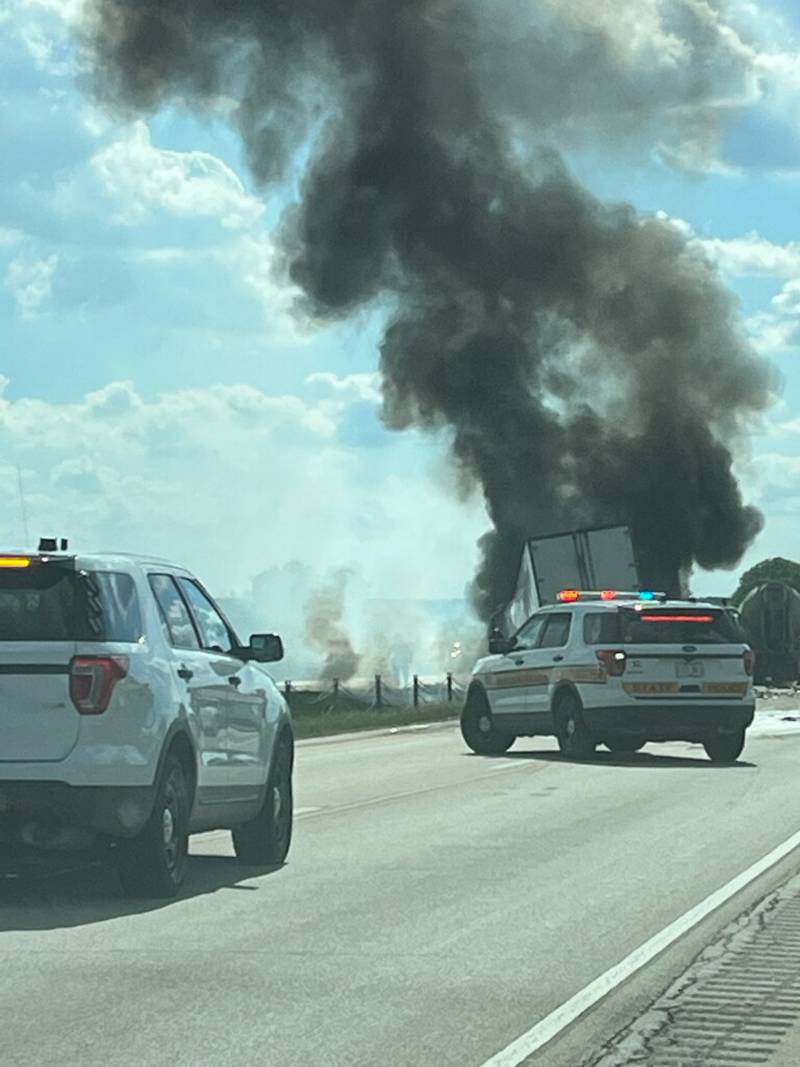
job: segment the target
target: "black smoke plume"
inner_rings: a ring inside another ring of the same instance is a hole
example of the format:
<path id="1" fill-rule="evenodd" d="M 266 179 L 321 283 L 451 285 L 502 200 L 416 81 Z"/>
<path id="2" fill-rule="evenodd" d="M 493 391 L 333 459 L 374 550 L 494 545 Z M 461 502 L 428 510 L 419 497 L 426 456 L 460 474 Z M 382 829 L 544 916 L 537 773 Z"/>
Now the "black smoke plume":
<path id="1" fill-rule="evenodd" d="M 254 175 L 262 182 L 291 177 L 303 159 L 297 202 L 285 215 L 280 238 L 286 268 L 319 318 L 343 316 L 383 295 L 393 309 L 380 350 L 387 426 L 450 427 L 457 463 L 482 486 L 493 525 L 472 593 L 483 617 L 511 594 L 523 538 L 583 524 L 626 521 L 633 525 L 647 582 L 673 591 L 694 562 L 709 567 L 734 565 L 761 526 L 761 515 L 743 504 L 732 470 L 732 448 L 769 395 L 769 373 L 739 333 L 735 305 L 710 266 L 675 227 L 657 219 L 642 219 L 628 206 L 602 204 L 572 178 L 546 136 L 551 125 L 569 119 L 570 104 L 599 107 L 604 131 L 613 112 L 639 124 L 649 96 L 624 76 L 615 49 L 602 47 L 600 29 L 573 35 L 557 19 L 560 4 L 486 4 L 446 0 L 96 0 L 88 26 L 99 96 L 135 111 L 151 110 L 174 98 L 202 107 L 217 93 L 239 101 L 235 114 Z M 717 37 L 713 22 L 676 3 L 701 65 L 672 90 L 678 103 L 692 104 L 703 80 L 718 69 L 731 78 L 731 63 L 711 61 Z M 518 34 L 509 21 L 507 50 L 495 30 L 501 19 L 524 10 L 547 10 L 549 21 Z M 503 85 L 515 98 L 503 112 Z"/>

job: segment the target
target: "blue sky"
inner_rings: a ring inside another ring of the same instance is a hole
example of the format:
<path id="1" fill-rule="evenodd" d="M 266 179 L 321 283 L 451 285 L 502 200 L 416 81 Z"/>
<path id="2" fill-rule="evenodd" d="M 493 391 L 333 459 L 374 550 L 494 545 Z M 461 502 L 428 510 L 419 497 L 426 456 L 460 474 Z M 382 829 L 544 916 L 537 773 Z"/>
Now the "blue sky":
<path id="1" fill-rule="evenodd" d="M 114 119 L 93 105 L 70 33 L 81 0 L 4 0 L 0 5 L 0 378 L 0 538 L 13 545 L 23 538 L 15 467 L 22 469 L 31 533 L 68 533 L 84 547 L 139 548 L 188 561 L 222 594 L 244 591 L 255 573 L 297 557 L 322 573 L 347 564 L 375 596 L 459 597 L 475 567 L 475 540 L 488 525 L 479 494 L 459 496 L 446 458 L 446 440 L 386 433 L 378 420 L 380 309 L 323 329 L 305 324 L 293 313 L 293 296 L 273 280 L 271 235 L 282 199 L 264 200 L 248 176 L 239 141 L 226 122 L 225 104 L 202 120 L 176 108 L 144 118 Z M 713 259 L 740 300 L 743 328 L 781 371 L 784 391 L 738 461 L 745 495 L 765 510 L 767 528 L 742 565 L 772 554 L 799 556 L 793 529 L 800 510 L 800 375 L 797 370 L 800 305 L 800 19 L 792 3 L 729 3 L 722 18 L 716 4 L 685 0 L 707 11 L 722 44 L 745 70 L 740 97 L 704 100 L 705 114 L 719 110 L 715 136 L 700 146 L 679 132 L 666 144 L 651 129 L 610 151 L 601 139 L 561 145 L 573 172 L 602 199 L 631 201 L 642 213 L 664 213 Z M 651 17 L 656 40 L 673 0 L 630 1 L 637 18 Z M 697 591 L 728 592 L 736 575 L 718 574 L 696 580 Z M 605 31 L 597 4 L 575 2 L 573 9 Z"/>

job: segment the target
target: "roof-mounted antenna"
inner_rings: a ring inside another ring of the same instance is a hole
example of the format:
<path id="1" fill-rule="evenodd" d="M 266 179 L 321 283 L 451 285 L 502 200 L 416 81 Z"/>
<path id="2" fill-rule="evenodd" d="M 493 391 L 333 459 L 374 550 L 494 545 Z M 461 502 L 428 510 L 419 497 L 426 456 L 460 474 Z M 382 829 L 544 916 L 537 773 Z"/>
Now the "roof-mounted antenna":
<path id="1" fill-rule="evenodd" d="M 24 493 L 21 468 L 17 463 L 18 486 L 20 502 L 20 507 L 24 536 L 24 542 L 27 548 L 30 544 L 30 539 L 27 514 Z"/>

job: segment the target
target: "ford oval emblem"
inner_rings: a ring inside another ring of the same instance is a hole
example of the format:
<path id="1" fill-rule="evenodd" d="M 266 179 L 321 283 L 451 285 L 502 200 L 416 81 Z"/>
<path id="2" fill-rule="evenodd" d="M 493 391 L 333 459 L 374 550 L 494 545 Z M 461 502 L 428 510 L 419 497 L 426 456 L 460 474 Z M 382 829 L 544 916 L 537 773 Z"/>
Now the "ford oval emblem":
<path id="1" fill-rule="evenodd" d="M 696 652 L 697 650 L 697 646 L 687 645 L 683 647 L 683 651 L 689 653 Z"/>

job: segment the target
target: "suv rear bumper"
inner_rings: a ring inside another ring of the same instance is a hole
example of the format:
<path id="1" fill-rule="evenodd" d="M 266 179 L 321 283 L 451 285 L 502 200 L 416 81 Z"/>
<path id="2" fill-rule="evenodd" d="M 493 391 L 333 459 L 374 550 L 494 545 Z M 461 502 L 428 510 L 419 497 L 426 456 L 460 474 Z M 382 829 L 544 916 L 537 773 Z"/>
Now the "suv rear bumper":
<path id="1" fill-rule="evenodd" d="M 87 831 L 92 835 L 100 834 L 129 837 L 139 832 L 149 817 L 155 798 L 155 786 L 94 787 L 69 785 L 63 782 L 41 781 L 0 781 L 0 840 L 18 839 L 27 828 L 36 827 L 45 844 L 48 839 L 57 840 L 63 831 Z"/>
<path id="2" fill-rule="evenodd" d="M 721 732 L 735 732 L 746 728 L 752 723 L 754 715 L 754 703 L 740 705 L 722 704 L 698 704 L 686 706 L 673 704 L 653 705 L 633 705 L 610 708 L 584 708 L 585 725 L 598 738 L 619 736 L 634 737 L 655 741 L 698 741 Z"/>

